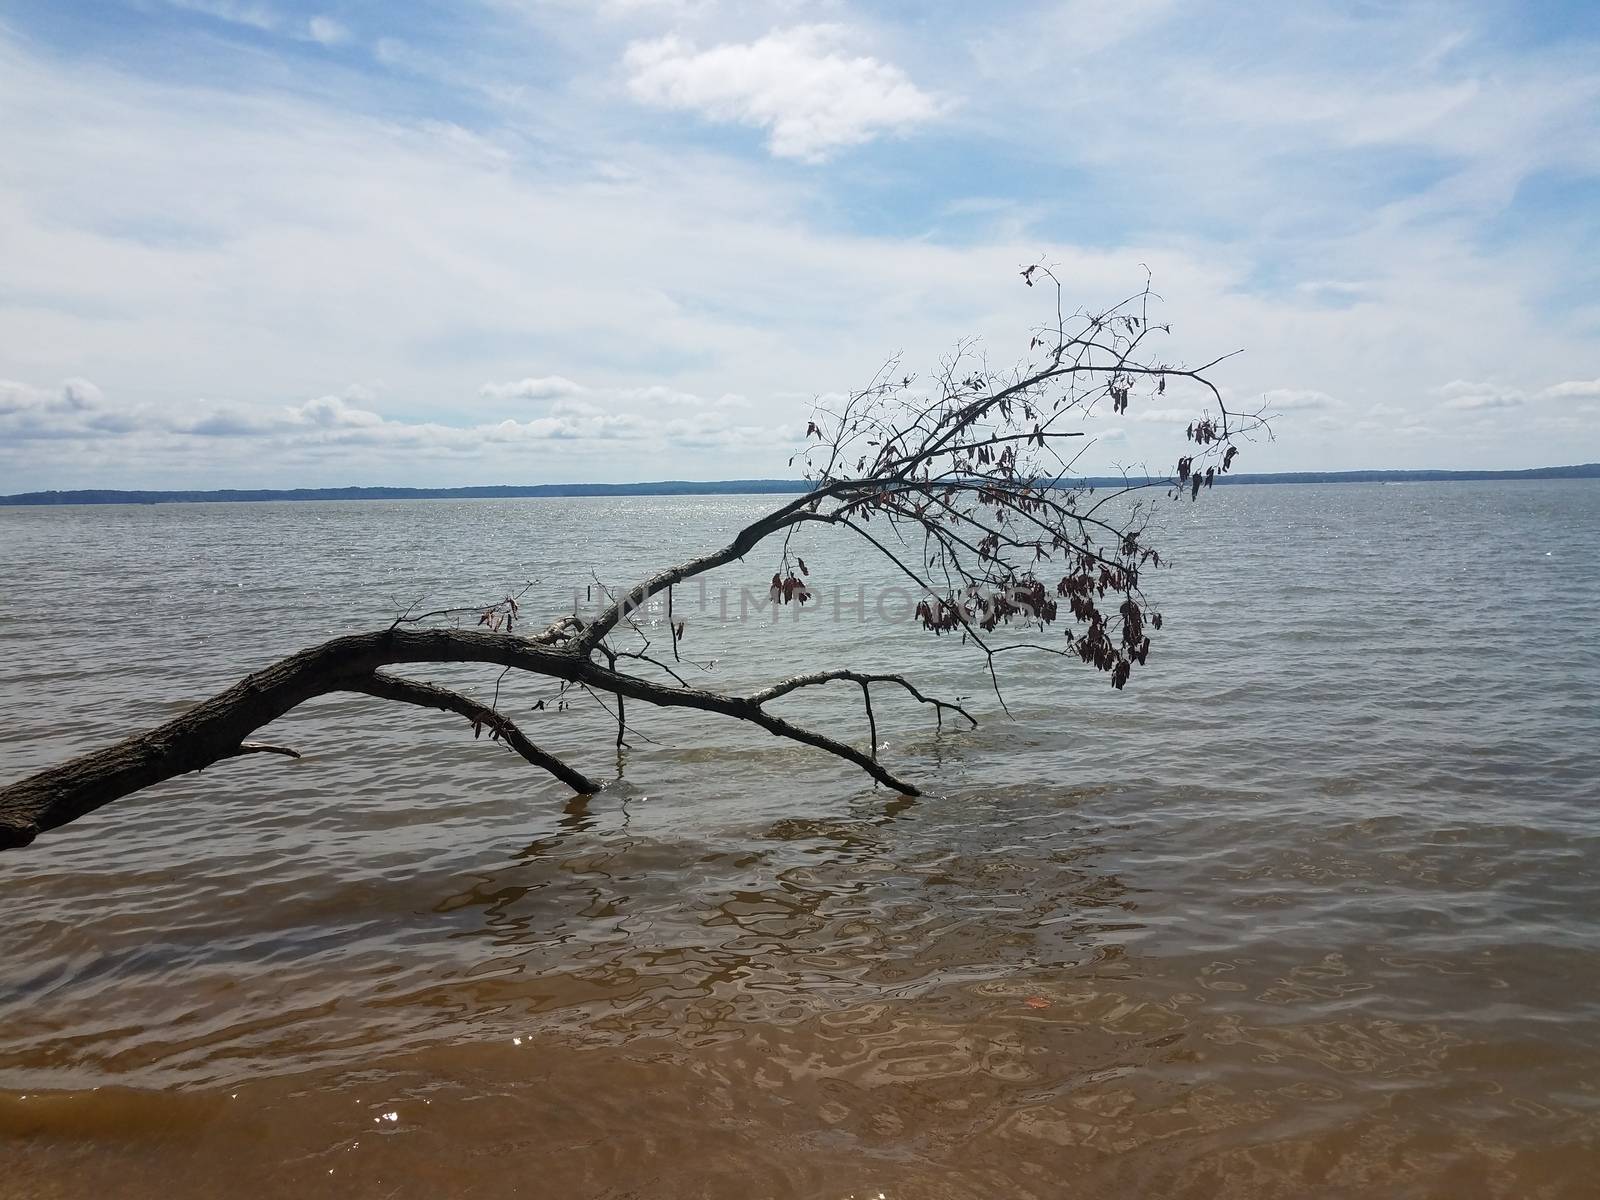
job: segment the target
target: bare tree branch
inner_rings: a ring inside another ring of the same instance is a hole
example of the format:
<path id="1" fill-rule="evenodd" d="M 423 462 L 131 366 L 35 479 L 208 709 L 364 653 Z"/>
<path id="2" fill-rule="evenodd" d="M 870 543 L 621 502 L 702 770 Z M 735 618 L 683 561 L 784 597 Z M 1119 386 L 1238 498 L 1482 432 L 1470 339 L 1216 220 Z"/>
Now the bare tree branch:
<path id="1" fill-rule="evenodd" d="M 455 693 L 381 673 L 379 667 L 401 663 L 450 662 L 492 663 L 559 679 L 654 705 L 709 711 L 752 723 L 773 734 L 821 749 L 860 766 L 880 782 L 914 796 L 917 790 L 850 746 L 767 713 L 752 699 L 690 688 L 669 687 L 620 673 L 579 655 L 574 646 L 554 648 L 539 640 L 478 629 L 390 629 L 334 639 L 273 664 L 158 728 L 36 774 L 0 790 L 0 849 L 27 845 L 41 832 L 72 822 L 125 795 L 240 754 L 247 735 L 314 696 L 336 691 L 352 691 L 459 713 L 499 732 L 517 752 L 583 793 L 597 791 L 600 785 L 528 744 L 525 750 L 512 740 L 514 727 L 506 717 Z"/>
<path id="2" fill-rule="evenodd" d="M 902 675 L 845 668 L 800 675 L 742 696 L 691 686 L 679 669 L 685 661 L 672 593 L 677 584 L 743 560 L 773 538 L 777 561 L 769 589 L 774 603 L 803 605 L 814 599 L 812 571 L 795 547 L 803 531 L 853 536 L 918 589 L 916 615 L 924 630 L 979 653 L 1000 707 L 1006 707 L 995 660 L 1000 653 L 1028 649 L 1087 663 L 1120 689 L 1147 660 L 1163 619 L 1145 593 L 1145 574 L 1162 566 L 1162 555 L 1147 542 L 1152 507 L 1142 493 L 1161 486 L 1171 498 L 1192 501 L 1231 469 L 1242 442 L 1270 429 L 1266 412 L 1234 412 L 1207 373 L 1228 355 L 1191 368 L 1153 358 L 1150 348 L 1169 327 L 1152 322 L 1150 286 L 1100 311 L 1068 313 L 1057 277 L 1037 263 L 1021 270 L 1024 283 L 1053 292 L 1053 319 L 1034 329 L 1021 364 L 994 370 L 972 342 L 961 343 L 926 382 L 891 360 L 863 390 L 815 408 L 798 460 L 811 487 L 743 527 L 721 548 L 662 569 L 620 594 L 601 589 L 607 605 L 589 622 L 576 609 L 529 636 L 521 609 L 528 587 L 488 605 L 401 611 L 386 629 L 334 639 L 281 660 L 159 727 L 0 788 L 0 848 L 19 846 L 134 791 L 239 755 L 297 752 L 245 738 L 313 696 L 342 690 L 455 713 L 580 793 L 594 792 L 601 784 L 535 746 L 498 707 L 474 699 L 380 670 L 396 664 L 481 663 L 549 678 L 560 684 L 555 711 L 564 711 L 573 686 L 592 694 L 615 717 L 619 772 L 629 702 L 715 713 L 834 755 L 908 796 L 918 789 L 879 763 L 873 685 L 892 685 L 932 708 L 940 731 L 947 711 L 978 724 L 961 702 L 930 697 Z M 1167 395 L 1170 386 L 1200 398 L 1180 457 L 1166 477 L 1129 478 L 1101 492 L 1069 479 L 1084 450 L 1063 457 L 1060 444 L 1090 431 L 1062 427 Z M 801 689 L 850 682 L 860 689 L 870 742 L 866 751 L 778 716 L 766 706 Z M 672 662 L 652 654 L 651 636 L 633 615 L 663 593 Z M 670 684 L 619 669 L 630 662 L 656 669 Z M 1056 646 L 1032 638 L 1054 625 L 1064 636 Z M 464 615 L 477 617 L 474 629 L 454 627 Z"/>
<path id="3" fill-rule="evenodd" d="M 960 704 L 927 696 L 902 675 L 891 673 L 868 673 L 847 669 L 840 669 L 795 676 L 750 695 L 748 699 L 758 705 L 763 705 L 799 689 L 839 681 L 855 682 L 864 688 L 873 683 L 889 683 L 899 686 L 921 703 L 933 706 L 941 716 L 946 709 L 958 713 L 969 722 L 970 727 L 977 728 L 978 722 L 967 709 Z"/>
<path id="4" fill-rule="evenodd" d="M 383 671 L 375 671 L 368 676 L 345 684 L 341 690 L 357 692 L 378 698 L 456 713 L 472 723 L 475 736 L 483 730 L 488 730 L 492 739 L 501 741 L 528 762 L 550 774 L 578 794 L 591 794 L 600 791 L 603 784 L 583 774 L 537 746 L 507 717 L 494 708 L 483 705 L 459 693 L 431 684 L 407 680 Z"/>
<path id="5" fill-rule="evenodd" d="M 256 754 L 270 754 L 281 755 L 299 760 L 303 756 L 293 748 L 271 744 L 255 742 L 243 742 L 230 753 L 229 757 L 235 757 Z"/>

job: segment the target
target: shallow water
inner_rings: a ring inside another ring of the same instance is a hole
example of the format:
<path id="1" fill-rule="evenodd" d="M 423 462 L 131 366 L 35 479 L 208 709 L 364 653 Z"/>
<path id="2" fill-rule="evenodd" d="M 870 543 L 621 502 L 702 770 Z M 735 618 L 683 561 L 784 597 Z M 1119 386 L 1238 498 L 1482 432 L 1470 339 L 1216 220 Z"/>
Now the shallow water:
<path id="1" fill-rule="evenodd" d="M 1168 622 L 1149 669 L 1118 694 L 1090 671 L 1012 660 L 1006 719 L 970 658 L 884 615 L 832 610 L 834 582 L 882 584 L 849 548 L 805 548 L 823 603 L 799 620 L 719 620 L 718 590 L 769 578 L 764 559 L 675 604 L 690 622 L 684 653 L 718 660 L 697 682 L 738 689 L 819 664 L 899 669 L 974 706 L 979 730 L 936 729 L 917 704 L 877 697 L 882 755 L 929 792 L 913 802 L 876 788 L 845 764 L 709 716 L 635 711 L 620 783 L 582 803 L 448 716 L 325 697 L 272 727 L 304 760 L 240 759 L 119 803 L 0 862 L 0 1194 L 646 1196 L 1589 1196 L 1600 1161 L 1600 707 L 1600 486 L 1554 483 L 1228 488 L 1163 516 L 1176 565 L 1155 583 Z M 717 542 L 771 499 L 707 498 L 0 509 L 0 776 L 12 777 L 164 718 L 280 654 L 407 607 L 494 598 L 532 578 L 534 607 L 561 612 L 599 567 L 612 582 Z M 533 711 L 550 687 L 508 678 L 500 700 L 533 737 L 595 774 L 615 775 L 614 725 L 594 703 Z M 793 702 L 790 713 L 865 744 L 859 698 L 850 692 Z M 491 695 L 494 671 L 432 668 L 418 674 Z"/>

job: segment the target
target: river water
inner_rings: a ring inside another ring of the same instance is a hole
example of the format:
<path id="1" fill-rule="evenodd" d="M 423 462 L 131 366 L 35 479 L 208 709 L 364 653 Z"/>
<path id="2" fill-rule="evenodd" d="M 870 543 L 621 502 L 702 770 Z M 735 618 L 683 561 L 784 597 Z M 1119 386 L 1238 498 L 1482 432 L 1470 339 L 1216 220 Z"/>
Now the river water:
<path id="1" fill-rule="evenodd" d="M 832 758 L 713 716 L 629 709 L 628 748 L 596 701 L 479 667 L 414 672 L 498 700 L 535 740 L 615 784 L 584 802 L 450 716 L 344 696 L 317 699 L 269 731 L 305 756 L 238 759 L 123 801 L 0 859 L 0 1195 L 710 1197 L 1591 1196 L 1600 1170 L 1600 487 L 1586 481 L 1226 489 L 1160 513 L 1171 566 L 1150 582 L 1167 620 L 1148 667 L 1120 694 L 1087 667 L 1015 655 L 1002 678 L 1008 719 L 974 658 L 906 623 L 884 575 L 854 548 L 806 543 L 818 605 L 739 620 L 739 587 L 761 592 L 774 564 L 760 555 L 674 602 L 694 683 L 737 690 L 829 664 L 904 671 L 935 692 L 967 697 L 981 727 L 938 729 L 920 705 L 875 693 L 881 756 L 928 793 L 908 801 Z M 0 509 L 0 776 L 12 778 L 166 718 L 252 669 L 321 638 L 385 623 L 399 610 L 492 600 L 530 582 L 523 606 L 553 617 L 580 593 L 721 543 L 771 497 L 604 499 Z M 787 701 L 786 713 L 865 746 L 860 695 L 851 688 Z"/>

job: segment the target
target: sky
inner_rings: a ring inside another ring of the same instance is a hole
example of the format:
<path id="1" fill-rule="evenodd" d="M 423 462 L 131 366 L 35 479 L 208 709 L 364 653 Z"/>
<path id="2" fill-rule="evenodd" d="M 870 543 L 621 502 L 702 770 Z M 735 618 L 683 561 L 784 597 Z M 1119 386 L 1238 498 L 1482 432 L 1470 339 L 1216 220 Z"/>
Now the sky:
<path id="1" fill-rule="evenodd" d="M 1026 263 L 1053 263 L 1071 306 L 1101 307 L 1152 281 L 1173 334 L 1160 356 L 1190 364 L 1242 349 L 1213 373 L 1230 401 L 1277 411 L 1276 440 L 1246 448 L 1239 469 L 1516 468 L 1600 460 L 1600 6 L 1588 0 L 958 3 L 941 0 L 458 0 L 0 0 L 0 494 L 37 489 L 452 485 L 785 476 L 814 401 L 864 385 L 891 356 L 925 377 L 965 338 L 996 366 L 1020 359 L 1047 299 L 1018 278 Z M 1086 470 L 1169 470 L 1200 398 L 1180 392 L 1093 419 Z"/>

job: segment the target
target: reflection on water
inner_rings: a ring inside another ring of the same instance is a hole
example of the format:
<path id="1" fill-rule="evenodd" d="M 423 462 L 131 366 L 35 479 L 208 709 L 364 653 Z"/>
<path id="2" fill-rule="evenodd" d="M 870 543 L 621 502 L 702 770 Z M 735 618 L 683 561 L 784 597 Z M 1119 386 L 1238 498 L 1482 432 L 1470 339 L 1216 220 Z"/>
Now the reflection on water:
<path id="1" fill-rule="evenodd" d="M 652 718 L 620 785 L 576 801 L 444 723 L 337 699 L 283 722 L 309 753 L 298 765 L 227 764 L 111 810 L 0 864 L 0 1196 L 452 1195 L 769 1197 L 1348 1196 L 1589 1196 L 1600 1160 L 1600 828 L 1591 809 L 1600 654 L 1570 647 L 1558 692 L 1431 642 L 1407 646 L 1409 681 L 1390 659 L 1405 623 L 1338 622 L 1355 595 L 1275 581 L 1282 565 L 1264 551 L 1235 565 L 1247 588 L 1277 586 L 1271 622 L 1239 632 L 1199 580 L 1184 611 L 1216 614 L 1169 664 L 1170 689 L 1123 697 L 1017 689 L 1027 721 L 941 734 L 881 715 L 892 752 L 931 787 L 915 802 L 876 789 L 805 752 L 703 724 Z M 210 685 L 185 658 L 142 678 L 148 636 L 105 623 L 50 635 L 112 713 L 167 674 L 195 695 Z M 107 718 L 47 696 L 16 719 L 46 741 L 104 736 Z M 243 658 L 324 632 L 314 598 L 226 652 Z M 1479 613 L 1533 599 L 1577 621 L 1595 593 L 1563 575 L 1522 597 L 1469 597 Z M 28 615 L 9 597 L 0 624 L 13 689 L 34 686 L 19 647 Z M 775 650 L 734 635 L 728 670 L 756 670 Z M 1359 598 L 1380 610 L 1411 585 L 1369 576 Z M 1529 486 L 1479 519 L 1531 522 Z M 345 570 L 346 536 L 326 562 L 304 550 L 311 581 Z M 1327 495 L 1307 488 L 1297 519 L 1314 535 Z M 842 630 L 822 652 L 861 654 L 868 635 Z M 1410 569 L 1454 579 L 1451 549 Z M 564 728 L 581 751 L 605 719 Z M 93 673 L 93 653 L 111 654 L 126 674 Z M 1272 490 L 1276 521 L 1301 489 Z M 34 536 L 10 529 L 11 547 L 26 560 Z M 1234 511 L 1242 541 L 1263 509 Z M 1505 712 L 1483 714 L 1490 683 Z M 819 719 L 856 720 L 844 704 Z"/>

